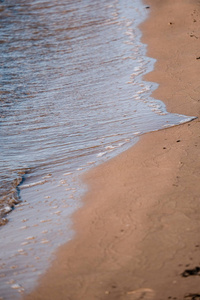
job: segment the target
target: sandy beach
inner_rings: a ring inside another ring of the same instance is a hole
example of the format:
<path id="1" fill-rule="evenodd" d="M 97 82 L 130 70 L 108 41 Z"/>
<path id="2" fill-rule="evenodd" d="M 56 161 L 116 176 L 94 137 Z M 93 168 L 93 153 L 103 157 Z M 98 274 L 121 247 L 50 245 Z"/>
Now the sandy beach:
<path id="1" fill-rule="evenodd" d="M 89 190 L 84 199 L 85 206 L 74 215 L 74 227 L 77 233 L 75 239 L 60 248 L 56 253 L 56 257 L 48 271 L 39 281 L 38 286 L 31 294 L 23 298 L 28 300 L 39 299 L 91 300 L 96 299 L 135 299 L 200 299 L 200 239 L 199 235 L 200 227 L 199 213 L 200 209 L 199 194 L 200 156 L 199 152 L 200 124 L 198 119 L 185 124 L 143 135 L 139 142 L 132 148 L 106 163 L 92 170 L 84 176 L 84 180 L 88 186 Z M 150 17 L 141 27 L 143 34 L 143 42 L 148 45 L 148 56 L 155 58 L 157 62 L 154 71 L 145 76 L 145 80 L 159 83 L 159 88 L 152 94 L 155 98 L 163 101 L 170 112 L 199 117 L 200 107 L 200 90 L 199 79 L 200 57 L 199 41 L 200 23 L 200 2 L 193 0 L 164 1 L 160 0 L 149 0 L 145 2 L 150 12 Z"/>

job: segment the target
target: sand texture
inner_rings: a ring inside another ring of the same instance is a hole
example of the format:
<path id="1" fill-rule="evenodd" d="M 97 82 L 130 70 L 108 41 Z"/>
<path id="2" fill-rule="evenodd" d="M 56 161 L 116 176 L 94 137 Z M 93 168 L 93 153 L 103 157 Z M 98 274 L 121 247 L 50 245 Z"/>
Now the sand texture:
<path id="1" fill-rule="evenodd" d="M 75 228 L 77 232 L 76 238 L 58 250 L 57 256 L 49 270 L 40 280 L 37 288 L 30 295 L 26 295 L 25 299 L 30 300 L 36 299 L 46 300 L 57 299 L 70 300 L 117 299 L 121 300 L 150 299 L 160 300 L 171 299 L 200 299 L 200 186 L 199 182 L 200 176 L 200 124 L 198 119 L 186 124 L 144 135 L 134 147 L 106 163 L 92 170 L 86 174 L 84 179 L 89 187 L 89 191 L 85 197 L 85 206 L 75 214 Z M 166 103 L 168 111 L 198 117 L 200 110 L 200 1 L 184 0 L 147 0 L 146 5 L 150 6 L 150 17 L 141 27 L 143 34 L 143 42 L 148 43 L 148 56 L 153 57 L 158 60 L 152 73 L 146 75 L 145 79 L 159 83 L 159 87 L 152 96 Z"/>

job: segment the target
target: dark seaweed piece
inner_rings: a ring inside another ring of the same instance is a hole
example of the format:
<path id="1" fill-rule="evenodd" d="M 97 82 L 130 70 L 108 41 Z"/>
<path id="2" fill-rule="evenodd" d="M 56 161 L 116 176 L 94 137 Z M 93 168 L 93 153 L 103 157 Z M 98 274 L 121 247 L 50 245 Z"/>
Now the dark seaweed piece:
<path id="1" fill-rule="evenodd" d="M 196 266 L 198 267 L 196 267 L 192 269 L 186 269 L 182 274 L 181 273 L 182 277 L 187 277 L 191 276 L 198 275 L 200 276 L 200 267 Z"/>
<path id="2" fill-rule="evenodd" d="M 200 298 L 200 294 L 188 294 L 184 296 L 184 299 L 193 300 L 199 300 Z"/>

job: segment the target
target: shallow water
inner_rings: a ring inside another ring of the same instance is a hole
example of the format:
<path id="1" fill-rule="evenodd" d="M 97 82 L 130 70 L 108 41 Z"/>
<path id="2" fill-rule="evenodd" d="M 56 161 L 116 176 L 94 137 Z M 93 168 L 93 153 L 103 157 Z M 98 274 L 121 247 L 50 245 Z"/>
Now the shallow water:
<path id="1" fill-rule="evenodd" d="M 1 82 L 0 113 L 1 119 L 0 145 L 1 149 L 0 166 L 0 207 L 2 216 L 19 202 L 19 196 L 22 201 L 8 216 L 9 222 L 0 231 L 2 243 L 0 276 L 2 277 L 0 285 L 4 299 L 17 298 L 24 289 L 28 290 L 34 286 L 35 280 L 48 264 L 48 259 L 55 248 L 73 237 L 70 216 L 81 205 L 80 196 L 85 189 L 78 181 L 79 173 L 123 151 L 135 143 L 139 135 L 190 120 L 187 116 L 167 113 L 163 103 L 152 98 L 151 93 L 158 85 L 142 81 L 142 76 L 153 68 L 154 60 L 146 57 L 146 46 L 140 43 L 141 33 L 136 26 L 147 17 L 148 11 L 139 0 L 66 1 L 62 0 L 53 1 L 43 0 L 9 0 L 0 2 L 0 8 Z M 15 189 L 21 183 L 19 190 Z"/>

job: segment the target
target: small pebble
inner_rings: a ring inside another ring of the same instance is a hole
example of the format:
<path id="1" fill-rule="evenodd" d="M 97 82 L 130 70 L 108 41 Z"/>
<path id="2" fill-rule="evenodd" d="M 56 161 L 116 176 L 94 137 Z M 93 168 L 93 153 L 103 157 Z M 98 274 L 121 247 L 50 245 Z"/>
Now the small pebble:
<path id="1" fill-rule="evenodd" d="M 27 229 L 29 227 L 27 226 L 24 226 L 20 227 L 20 229 Z"/>
<path id="2" fill-rule="evenodd" d="M 5 206 L 7 207 L 4 207 L 4 212 L 7 213 L 11 211 L 13 209 L 9 206 Z"/>
<path id="3" fill-rule="evenodd" d="M 10 269 L 15 269 L 19 266 L 13 265 L 15 266 L 11 266 Z"/>
<path id="4" fill-rule="evenodd" d="M 41 241 L 42 244 L 49 243 L 49 240 L 45 240 L 45 239 Z"/>
<path id="5" fill-rule="evenodd" d="M 29 242 L 22 242 L 21 245 L 25 245 L 29 244 Z"/>
<path id="6" fill-rule="evenodd" d="M 66 184 L 66 180 L 60 180 L 61 185 L 62 184 Z"/>
<path id="7" fill-rule="evenodd" d="M 32 240 L 36 238 L 34 236 L 30 236 L 25 239 L 27 240 Z"/>
<path id="8" fill-rule="evenodd" d="M 18 284 L 13 284 L 11 287 L 11 288 L 16 289 L 18 289 L 22 287 Z"/>
<path id="9" fill-rule="evenodd" d="M 72 174 L 72 172 L 67 172 L 69 173 L 65 173 L 62 175 L 67 176 Z"/>
<path id="10" fill-rule="evenodd" d="M 110 292 L 109 291 L 105 291 L 105 294 L 109 294 Z"/>
<path id="11" fill-rule="evenodd" d="M 42 178 L 44 179 L 49 178 L 53 175 L 51 173 L 46 175 Z"/>
<path id="12" fill-rule="evenodd" d="M 53 220 L 50 219 L 46 219 L 48 220 L 40 220 L 40 223 L 51 222 Z"/>

